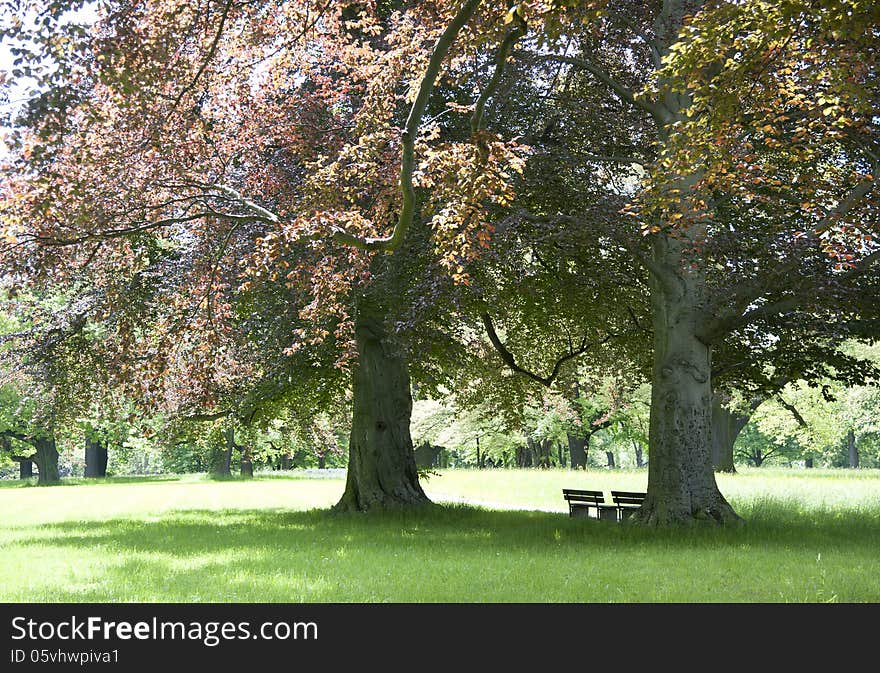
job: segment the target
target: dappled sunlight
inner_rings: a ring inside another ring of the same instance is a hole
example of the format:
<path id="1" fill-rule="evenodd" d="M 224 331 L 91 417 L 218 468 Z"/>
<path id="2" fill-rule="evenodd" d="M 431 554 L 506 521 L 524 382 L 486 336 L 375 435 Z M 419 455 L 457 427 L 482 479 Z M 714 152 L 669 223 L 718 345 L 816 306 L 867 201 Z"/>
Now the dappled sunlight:
<path id="1" fill-rule="evenodd" d="M 810 516 L 792 516 L 791 502 L 759 499 L 748 513 L 753 521 L 739 529 L 697 528 L 677 530 L 654 530 L 538 512 L 489 511 L 460 506 L 370 515 L 333 515 L 326 511 L 189 510 L 145 518 L 58 522 L 4 535 L 6 571 L 0 581 L 0 596 L 9 601 L 254 601 L 258 602 L 389 601 L 715 601 L 823 600 L 820 594 L 851 600 L 880 600 L 876 571 L 876 550 L 880 544 L 880 510 L 856 521 L 851 510 L 813 510 Z M 702 571 L 694 577 L 695 563 Z"/>

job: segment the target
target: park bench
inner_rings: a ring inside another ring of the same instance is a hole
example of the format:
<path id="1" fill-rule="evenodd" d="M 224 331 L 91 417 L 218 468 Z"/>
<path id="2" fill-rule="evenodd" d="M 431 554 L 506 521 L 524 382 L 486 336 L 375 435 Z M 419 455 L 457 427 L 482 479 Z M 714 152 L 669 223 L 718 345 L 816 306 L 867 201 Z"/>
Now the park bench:
<path id="1" fill-rule="evenodd" d="M 632 515 L 642 504 L 647 494 L 643 492 L 615 491 L 611 490 L 611 494 L 614 505 L 617 509 L 618 516 L 618 520 L 622 521 Z"/>
<path id="2" fill-rule="evenodd" d="M 590 517 L 590 509 L 596 509 L 596 517 L 603 520 L 612 518 L 616 520 L 617 516 L 617 506 L 605 503 L 604 498 L 604 494 L 602 491 L 567 489 L 563 489 L 563 495 L 569 506 L 569 513 L 571 517 L 581 516 L 582 517 Z"/>
<path id="3" fill-rule="evenodd" d="M 567 489 L 563 489 L 563 495 L 569 506 L 569 513 L 571 517 L 590 517 L 590 509 L 596 509 L 595 519 L 621 521 L 632 515 L 642 504 L 646 496 L 645 492 L 611 491 L 613 504 L 605 503 L 603 491 Z"/>

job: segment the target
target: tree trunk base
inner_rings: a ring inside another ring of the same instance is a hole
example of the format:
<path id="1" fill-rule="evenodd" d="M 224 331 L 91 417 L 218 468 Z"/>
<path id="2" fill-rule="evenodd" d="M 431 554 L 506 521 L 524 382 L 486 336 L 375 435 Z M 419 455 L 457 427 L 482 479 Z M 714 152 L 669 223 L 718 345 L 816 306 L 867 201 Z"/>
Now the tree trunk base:
<path id="1" fill-rule="evenodd" d="M 418 487 L 418 492 L 414 489 L 399 489 L 393 493 L 378 491 L 369 494 L 351 493 L 347 489 L 338 503 L 330 510 L 335 513 L 360 513 L 391 510 L 410 509 L 417 507 L 435 506 L 433 502 Z"/>
<path id="2" fill-rule="evenodd" d="M 651 526 L 692 525 L 704 524 L 725 525 L 740 525 L 745 522 L 719 494 L 718 499 L 707 505 L 688 510 L 673 509 L 668 507 L 662 507 L 647 499 L 641 508 L 632 515 L 627 521 Z"/>

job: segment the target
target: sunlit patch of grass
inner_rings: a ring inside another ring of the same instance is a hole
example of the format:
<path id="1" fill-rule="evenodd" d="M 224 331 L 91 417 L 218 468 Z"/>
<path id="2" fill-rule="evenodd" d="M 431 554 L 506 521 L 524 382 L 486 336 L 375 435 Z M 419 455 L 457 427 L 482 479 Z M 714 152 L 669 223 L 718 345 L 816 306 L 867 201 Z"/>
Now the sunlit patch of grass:
<path id="1" fill-rule="evenodd" d="M 747 522 L 743 527 L 717 528 L 706 526 L 657 530 L 567 517 L 561 487 L 639 489 L 644 471 L 484 471 L 443 472 L 428 482 L 428 492 L 519 507 L 560 511 L 503 511 L 457 504 L 367 515 L 335 515 L 327 511 L 343 491 L 341 479 L 279 478 L 214 482 L 201 478 L 86 483 L 69 488 L 0 488 L 0 546 L 4 571 L 0 576 L 0 601 L 356 602 L 395 601 L 664 602 L 880 602 L 880 490 L 880 474 L 873 470 L 792 477 L 781 470 L 720 477 L 722 489 Z"/>

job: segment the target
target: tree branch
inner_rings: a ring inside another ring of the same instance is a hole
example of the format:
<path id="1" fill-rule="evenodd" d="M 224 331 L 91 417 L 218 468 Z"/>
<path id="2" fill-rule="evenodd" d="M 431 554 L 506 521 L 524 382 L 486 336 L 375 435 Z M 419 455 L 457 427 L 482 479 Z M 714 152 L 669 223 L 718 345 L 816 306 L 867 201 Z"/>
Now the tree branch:
<path id="1" fill-rule="evenodd" d="M 478 98 L 470 122 L 472 134 L 476 134 L 483 126 L 484 108 L 488 99 L 495 91 L 500 83 L 506 64 L 507 58 L 515 42 L 527 33 L 527 24 L 514 8 L 513 15 L 516 26 L 508 32 L 496 53 L 495 60 L 495 70 L 489 82 Z"/>
<path id="2" fill-rule="evenodd" d="M 816 225 L 816 232 L 821 233 L 829 230 L 835 225 L 837 220 L 846 214 L 858 205 L 862 200 L 875 186 L 877 179 L 876 175 L 880 166 L 880 162 L 874 161 L 872 164 L 873 178 L 860 181 L 840 203 Z"/>
<path id="3" fill-rule="evenodd" d="M 209 217 L 214 217 L 234 222 L 255 221 L 261 221 L 274 224 L 278 221 L 254 215 L 233 215 L 209 209 L 201 212 L 183 216 L 166 218 L 150 222 L 144 222 L 97 232 L 90 232 L 71 238 L 62 238 L 54 236 L 32 236 L 27 240 L 36 241 L 44 245 L 63 247 L 77 245 L 90 241 L 97 241 L 123 237 L 128 235 L 152 230 L 193 221 Z"/>
<path id="4" fill-rule="evenodd" d="M 209 421 L 216 420 L 227 417 L 232 413 L 231 410 L 226 410 L 210 413 L 196 413 L 178 417 L 179 420 L 184 421 L 206 422 Z"/>
<path id="5" fill-rule="evenodd" d="M 550 387 L 559 374 L 564 363 L 577 357 L 595 346 L 604 344 L 616 335 L 610 334 L 597 342 L 587 343 L 586 337 L 583 338 L 579 347 L 558 358 L 553 367 L 550 375 L 543 377 L 528 370 L 519 365 L 513 355 L 506 347 L 499 337 L 489 314 L 484 312 L 481 316 L 488 338 L 507 366 L 515 372 L 523 375 L 545 386 Z"/>
<path id="6" fill-rule="evenodd" d="M 416 200 L 412 179 L 415 162 L 414 155 L 414 145 L 418 129 L 443 61 L 459 32 L 475 12 L 481 0 L 467 0 L 462 6 L 436 43 L 420 85 L 416 99 L 413 103 L 402 134 L 402 154 L 400 172 L 400 186 L 402 201 L 397 222 L 390 237 L 380 238 L 360 238 L 340 230 L 334 232 L 333 237 L 337 242 L 366 251 L 381 251 L 392 252 L 400 246 L 413 220 Z"/>
<path id="7" fill-rule="evenodd" d="M 777 395 L 777 399 L 782 406 L 791 413 L 794 418 L 801 427 L 806 427 L 809 425 L 807 423 L 798 411 L 795 406 L 785 401 L 781 394 Z"/>
<path id="8" fill-rule="evenodd" d="M 230 197 L 241 205 L 249 209 L 259 218 L 270 223 L 279 223 L 280 219 L 276 214 L 248 199 L 235 189 L 221 184 L 215 184 L 213 185 L 200 185 L 200 186 L 219 191 Z"/>
<path id="9" fill-rule="evenodd" d="M 191 82 L 181 90 L 175 99 L 172 105 L 172 110 L 176 108 L 185 95 L 194 88 L 205 71 L 213 58 L 223 32 L 230 11 L 233 5 L 233 0 L 228 0 L 223 8 L 219 24 L 209 48 L 208 52 Z"/>
<path id="10" fill-rule="evenodd" d="M 4 430 L 0 431 L 0 437 L 12 438 L 27 443 L 32 443 L 33 438 L 29 436 L 24 433 L 16 431 L 9 429 Z"/>
<path id="11" fill-rule="evenodd" d="M 650 101 L 639 99 L 632 90 L 614 78 L 604 69 L 592 61 L 585 58 L 569 56 L 562 54 L 552 54 L 540 55 L 530 54 L 535 61 L 554 61 L 566 63 L 588 71 L 608 88 L 622 101 L 651 115 L 659 122 L 666 123 L 666 115 L 662 107 Z"/>

